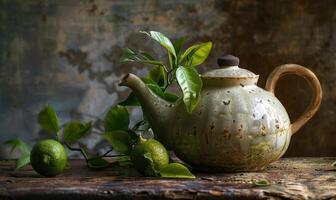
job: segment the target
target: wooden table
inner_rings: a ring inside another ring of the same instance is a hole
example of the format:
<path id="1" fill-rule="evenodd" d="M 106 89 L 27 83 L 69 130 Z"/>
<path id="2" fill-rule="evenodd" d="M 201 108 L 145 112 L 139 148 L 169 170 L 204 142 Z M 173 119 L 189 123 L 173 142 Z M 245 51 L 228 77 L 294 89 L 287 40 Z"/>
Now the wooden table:
<path id="1" fill-rule="evenodd" d="M 336 167 L 332 167 L 331 164 L 336 158 L 286 158 L 273 163 L 262 172 L 244 173 L 208 174 L 196 174 L 198 178 L 191 180 L 177 180 L 134 176 L 130 170 L 128 176 L 120 175 L 120 170 L 114 167 L 109 168 L 99 171 L 88 170 L 82 160 L 72 160 L 70 169 L 63 174 L 53 178 L 44 178 L 38 175 L 28 167 L 19 172 L 13 173 L 13 161 L 0 161 L 0 199 L 59 199 L 63 200 L 88 199 L 194 199 L 336 199 Z M 252 179 L 259 179 L 265 178 L 272 182 L 270 186 L 257 187 L 252 184 Z"/>

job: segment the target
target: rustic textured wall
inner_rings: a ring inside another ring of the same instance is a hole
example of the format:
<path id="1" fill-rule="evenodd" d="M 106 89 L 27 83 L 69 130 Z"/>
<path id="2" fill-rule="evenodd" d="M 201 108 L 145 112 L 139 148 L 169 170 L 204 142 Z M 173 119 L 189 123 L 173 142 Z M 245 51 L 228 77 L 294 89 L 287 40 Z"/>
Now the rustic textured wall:
<path id="1" fill-rule="evenodd" d="M 145 0 L 111 1 L 105 0 L 33 0 L 29 1 L 9 0 L 0 0 L 0 142 L 18 136 L 28 141 L 41 136 L 37 131 L 36 115 L 40 107 L 47 102 L 54 106 L 64 121 L 70 118 L 88 118 L 88 114 L 101 117 L 105 110 L 126 95 L 128 91 L 124 88 L 119 88 L 115 85 L 123 74 L 132 71 L 140 75 L 146 73 L 146 67 L 118 64 L 117 60 L 125 46 L 149 50 L 152 43 L 142 36 L 135 33 L 139 30 L 158 30 L 174 38 L 186 36 L 189 44 L 199 41 L 213 41 L 215 46 L 208 60 L 200 70 L 210 69 L 216 66 L 216 58 L 224 53 L 231 53 L 241 58 L 241 66 L 249 69 L 261 75 L 260 86 L 264 86 L 266 76 L 278 65 L 286 63 L 297 63 L 308 67 L 314 71 L 321 81 L 324 92 L 323 102 L 319 113 L 293 138 L 287 156 L 327 156 L 336 155 L 336 130 L 333 125 L 336 121 L 336 55 L 336 3 L 332 1 L 308 1 L 304 0 L 290 1 L 247 1 Z M 289 112 L 292 119 L 297 118 L 309 102 L 310 92 L 307 85 L 302 79 L 290 76 L 281 80 L 277 89 L 277 94 Z M 161 58 L 163 54 L 158 45 L 153 51 Z M 98 138 L 92 135 L 90 147 L 94 147 Z M 133 112 L 135 119 L 138 112 Z"/>

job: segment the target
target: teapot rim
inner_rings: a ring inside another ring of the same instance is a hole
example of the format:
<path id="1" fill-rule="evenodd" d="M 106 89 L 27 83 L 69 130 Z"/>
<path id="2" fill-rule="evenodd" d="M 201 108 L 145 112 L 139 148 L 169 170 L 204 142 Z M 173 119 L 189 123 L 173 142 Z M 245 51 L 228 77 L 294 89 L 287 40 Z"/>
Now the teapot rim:
<path id="1" fill-rule="evenodd" d="M 214 69 L 206 72 L 201 75 L 201 76 L 205 77 L 214 78 L 255 78 L 260 76 L 244 68 L 240 68 L 240 67 L 236 65 L 231 65 L 233 66 L 227 66 L 220 68 Z"/>
<path id="2" fill-rule="evenodd" d="M 250 85 L 257 85 L 259 77 L 259 75 L 256 75 L 252 77 L 215 77 L 200 75 L 201 78 L 204 85 L 207 86 L 232 86 L 239 85 L 245 87 L 243 86 Z"/>

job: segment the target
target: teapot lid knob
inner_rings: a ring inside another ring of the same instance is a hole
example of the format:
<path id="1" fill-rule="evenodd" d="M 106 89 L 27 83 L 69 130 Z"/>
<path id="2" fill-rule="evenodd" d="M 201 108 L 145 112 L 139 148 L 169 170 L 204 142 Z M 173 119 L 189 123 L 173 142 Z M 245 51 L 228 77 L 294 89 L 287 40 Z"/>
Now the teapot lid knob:
<path id="1" fill-rule="evenodd" d="M 217 62 L 219 66 L 225 67 L 230 66 L 238 66 L 239 64 L 239 58 L 229 54 L 225 55 L 224 55 L 219 58 L 218 58 Z"/>
<path id="2" fill-rule="evenodd" d="M 254 81 L 255 83 L 258 79 L 258 75 L 257 75 L 252 72 L 248 70 L 244 69 L 238 67 L 239 63 L 239 58 L 232 55 L 224 55 L 217 60 L 218 64 L 221 68 L 217 69 L 214 69 L 207 72 L 202 75 L 203 78 L 215 79 L 216 78 L 222 79 L 227 78 L 238 78 L 250 79 Z"/>

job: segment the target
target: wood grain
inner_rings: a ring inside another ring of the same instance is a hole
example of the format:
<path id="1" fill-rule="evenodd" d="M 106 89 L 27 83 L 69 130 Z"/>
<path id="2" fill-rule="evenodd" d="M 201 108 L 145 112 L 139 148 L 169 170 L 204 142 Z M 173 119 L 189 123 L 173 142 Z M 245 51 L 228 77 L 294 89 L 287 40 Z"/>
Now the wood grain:
<path id="1" fill-rule="evenodd" d="M 336 168 L 330 165 L 336 158 L 286 158 L 278 161 L 269 166 L 266 170 L 260 172 L 248 173 L 204 174 L 196 174 L 198 178 L 191 180 L 182 180 L 142 177 L 135 175 L 137 174 L 129 170 L 129 176 L 121 175 L 120 170 L 114 167 L 107 168 L 101 171 L 91 171 L 86 168 L 83 161 L 79 160 L 72 160 L 70 169 L 60 176 L 53 178 L 44 178 L 38 175 L 29 167 L 17 173 L 12 172 L 14 165 L 13 161 L 0 161 L 0 199 L 60 199 L 64 200 L 87 199 L 336 199 Z M 255 187 L 252 183 L 252 179 L 266 178 L 271 182 L 271 186 Z"/>

